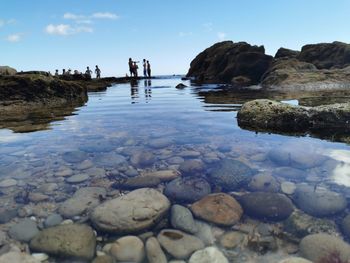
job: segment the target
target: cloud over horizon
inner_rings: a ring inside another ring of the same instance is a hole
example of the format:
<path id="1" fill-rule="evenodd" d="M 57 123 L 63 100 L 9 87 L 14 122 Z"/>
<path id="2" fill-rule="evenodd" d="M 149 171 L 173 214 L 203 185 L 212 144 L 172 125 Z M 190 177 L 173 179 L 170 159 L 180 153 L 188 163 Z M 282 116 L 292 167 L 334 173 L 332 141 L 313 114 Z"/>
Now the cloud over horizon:
<path id="1" fill-rule="evenodd" d="M 6 41 L 14 43 L 16 42 L 20 42 L 22 39 L 22 34 L 18 33 L 14 34 L 12 34 L 7 36 L 5 39 Z"/>
<path id="2" fill-rule="evenodd" d="M 47 34 L 54 35 L 66 36 L 71 35 L 77 34 L 83 32 L 88 33 L 92 33 L 94 28 L 82 26 L 72 26 L 68 24 L 60 24 L 56 25 L 52 24 L 48 24 L 50 25 L 46 26 L 45 31 Z"/>

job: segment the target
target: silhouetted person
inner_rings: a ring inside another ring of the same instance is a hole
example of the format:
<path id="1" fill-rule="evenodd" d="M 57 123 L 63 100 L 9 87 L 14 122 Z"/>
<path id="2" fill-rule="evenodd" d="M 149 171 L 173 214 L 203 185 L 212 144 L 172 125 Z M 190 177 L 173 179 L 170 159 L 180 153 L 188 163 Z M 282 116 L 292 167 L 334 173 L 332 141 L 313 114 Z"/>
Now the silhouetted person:
<path id="1" fill-rule="evenodd" d="M 59 76 L 59 70 L 57 68 L 55 71 L 55 76 Z"/>
<path id="2" fill-rule="evenodd" d="M 62 69 L 62 75 L 65 75 L 66 74 L 66 70 L 64 69 Z"/>
<path id="3" fill-rule="evenodd" d="M 133 61 L 133 72 L 135 77 L 137 78 L 138 76 L 138 66 L 135 61 L 134 63 Z"/>
<path id="4" fill-rule="evenodd" d="M 85 74 L 91 77 L 92 72 L 88 66 L 85 72 Z"/>
<path id="5" fill-rule="evenodd" d="M 130 77 L 132 77 L 134 72 L 133 67 L 133 63 L 132 58 L 129 58 L 128 64 L 129 66 Z"/>
<path id="6" fill-rule="evenodd" d="M 97 64 L 95 70 L 96 78 L 99 79 L 100 79 L 101 70 L 99 68 Z"/>
<path id="7" fill-rule="evenodd" d="M 147 63 L 147 73 L 149 78 L 151 78 L 151 66 L 148 60 Z"/>
<path id="8" fill-rule="evenodd" d="M 144 77 L 147 77 L 147 66 L 146 59 L 143 59 L 143 73 Z"/>

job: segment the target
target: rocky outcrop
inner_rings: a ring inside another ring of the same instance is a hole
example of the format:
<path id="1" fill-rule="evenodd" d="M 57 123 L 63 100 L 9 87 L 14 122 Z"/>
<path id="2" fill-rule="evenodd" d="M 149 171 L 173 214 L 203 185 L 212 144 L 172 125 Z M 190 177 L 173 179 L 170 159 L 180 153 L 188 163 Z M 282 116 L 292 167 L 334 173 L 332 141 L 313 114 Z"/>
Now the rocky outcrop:
<path id="1" fill-rule="evenodd" d="M 281 57 L 286 58 L 286 57 L 289 58 L 294 58 L 298 57 L 298 56 L 300 53 L 300 51 L 297 51 L 281 47 L 276 53 L 274 58 L 276 59 L 279 58 L 283 58 Z"/>
<path id="2" fill-rule="evenodd" d="M 307 45 L 303 46 L 300 54 L 298 57 L 299 60 L 311 63 L 315 65 L 319 69 L 343 68 L 349 66 L 350 66 L 350 44 L 339 42 L 334 42 L 332 43 L 324 43 Z"/>
<path id="3" fill-rule="evenodd" d="M 289 132 L 294 131 L 299 132 L 342 129 L 344 131 L 350 129 L 350 125 L 348 121 L 350 118 L 350 103 L 336 104 L 320 106 L 308 108 L 300 106 L 296 106 L 269 100 L 263 99 L 261 100 L 254 100 L 244 104 L 238 114 L 238 123 L 240 127 L 262 131 L 272 131 Z"/>
<path id="4" fill-rule="evenodd" d="M 17 72 L 17 70 L 8 66 L 0 66 L 0 75 L 15 75 Z"/>
<path id="5" fill-rule="evenodd" d="M 265 50 L 263 46 L 252 46 L 249 44 L 244 42 L 234 43 L 231 41 L 225 41 L 216 44 L 200 53 L 192 62 L 187 77 L 193 77 L 200 82 L 209 83 L 226 83 L 246 86 L 259 83 L 262 76 L 270 66 L 273 58 L 265 54 Z"/>
<path id="6" fill-rule="evenodd" d="M 324 69 L 320 70 L 316 68 L 316 66 L 310 63 L 301 61 L 295 58 L 281 58 L 274 61 L 271 66 L 262 78 L 261 86 L 267 90 L 292 91 L 308 91 L 331 90 L 337 89 L 338 90 L 345 90 L 350 88 L 350 67 L 339 69 Z"/>

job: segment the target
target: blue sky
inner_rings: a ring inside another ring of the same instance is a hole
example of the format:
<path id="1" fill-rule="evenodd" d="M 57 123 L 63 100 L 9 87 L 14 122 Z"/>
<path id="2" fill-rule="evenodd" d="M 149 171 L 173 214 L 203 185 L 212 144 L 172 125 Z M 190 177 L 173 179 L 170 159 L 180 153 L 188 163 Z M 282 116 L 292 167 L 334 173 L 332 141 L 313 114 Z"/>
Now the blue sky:
<path id="1" fill-rule="evenodd" d="M 0 15 L 0 65 L 10 65 L 19 70 L 40 70 L 53 71 L 57 69 L 68 68 L 84 70 L 86 66 L 94 67 L 97 63 L 102 70 L 102 75 L 112 75 L 123 76 L 127 71 L 127 59 L 131 57 L 138 60 L 145 58 L 151 61 L 154 74 L 165 74 L 186 73 L 192 60 L 200 51 L 221 40 L 246 41 L 252 44 L 264 45 L 268 53 L 273 55 L 280 46 L 299 50 L 303 44 L 337 41 L 350 42 L 350 1 L 346 0 L 264 0 L 147 0 L 93 0 L 13 0 L 9 1 L 1 0 Z"/>

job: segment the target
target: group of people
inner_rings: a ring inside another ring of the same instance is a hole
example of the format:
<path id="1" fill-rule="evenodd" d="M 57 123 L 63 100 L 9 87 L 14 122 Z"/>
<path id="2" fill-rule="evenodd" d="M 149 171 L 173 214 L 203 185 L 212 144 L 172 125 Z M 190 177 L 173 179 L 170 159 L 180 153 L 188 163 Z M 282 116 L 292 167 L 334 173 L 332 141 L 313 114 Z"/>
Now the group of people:
<path id="1" fill-rule="evenodd" d="M 132 58 L 129 58 L 129 63 L 128 61 L 130 76 L 133 77 L 138 77 L 138 67 L 137 63 L 139 63 L 139 61 L 133 61 Z M 152 78 L 151 77 L 151 66 L 149 61 L 145 59 L 143 59 L 143 73 L 144 77 Z"/>
<path id="2" fill-rule="evenodd" d="M 95 67 L 95 72 L 97 80 L 98 79 L 101 77 L 101 71 L 97 64 Z M 89 67 L 88 65 L 84 74 L 86 74 L 84 75 L 91 78 L 93 72 L 92 71 Z M 69 68 L 66 72 L 66 69 L 62 69 L 62 75 L 72 75 L 72 70 L 70 69 Z M 75 69 L 73 75 L 83 75 L 83 73 Z M 55 74 L 55 76 L 59 76 L 59 71 L 60 70 L 56 69 Z"/>

